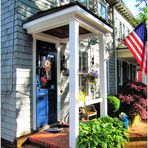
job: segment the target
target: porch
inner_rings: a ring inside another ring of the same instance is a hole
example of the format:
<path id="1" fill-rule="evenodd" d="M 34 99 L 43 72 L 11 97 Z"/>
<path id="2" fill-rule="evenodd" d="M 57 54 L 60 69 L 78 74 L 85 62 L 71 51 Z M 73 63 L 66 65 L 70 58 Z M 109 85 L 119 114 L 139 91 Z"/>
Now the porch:
<path id="1" fill-rule="evenodd" d="M 27 141 L 21 146 L 24 148 L 30 148 L 28 147 L 32 148 L 32 147 L 36 148 L 43 147 L 43 148 L 47 147 L 58 148 L 69 148 L 69 128 L 67 127 L 65 128 L 63 128 L 62 131 L 55 133 L 57 132 L 53 133 L 47 132 L 46 130 L 42 130 L 28 137 Z"/>
<path id="2" fill-rule="evenodd" d="M 60 58 L 61 44 L 66 43 L 69 45 L 69 88 L 69 118 L 70 116 L 69 125 L 70 125 L 69 130 L 69 135 L 67 134 L 65 135 L 69 136 L 69 147 L 76 147 L 76 144 L 79 132 L 79 109 L 80 103 L 78 99 L 79 97 L 79 74 L 80 76 L 79 69 L 79 40 L 89 38 L 96 35 L 99 42 L 98 46 L 99 56 L 99 66 L 97 67 L 100 75 L 100 83 L 101 85 L 100 90 L 100 94 L 98 99 L 94 98 L 81 104 L 81 105 L 100 103 L 101 116 L 107 116 L 107 101 L 106 99 L 107 95 L 106 78 L 107 80 L 106 71 L 106 61 L 105 57 L 106 53 L 105 44 L 105 35 L 108 33 L 112 33 L 112 29 L 109 24 L 103 21 L 93 14 L 83 6 L 77 2 L 74 3 L 71 3 L 67 5 L 52 9 L 48 11 L 40 13 L 32 17 L 25 23 L 23 27 L 28 30 L 26 31 L 33 36 L 33 69 L 32 67 L 33 72 L 33 130 L 37 130 L 37 112 L 36 108 L 37 102 L 37 97 L 36 99 L 37 93 L 36 78 L 37 76 L 36 71 L 36 67 L 37 63 L 36 60 L 37 42 L 38 40 L 47 42 L 54 43 L 56 48 L 55 49 L 57 53 L 57 68 L 56 66 L 57 74 L 56 73 L 57 80 L 54 82 L 57 82 L 55 87 L 52 84 L 48 90 L 49 93 L 54 87 L 58 89 L 54 92 L 57 92 L 57 99 L 57 121 L 60 121 L 61 104 L 60 85 Z"/>
<path id="3" fill-rule="evenodd" d="M 69 134 L 67 129 L 64 129 L 62 132 L 58 133 L 52 133 L 40 131 L 40 132 L 35 134 L 31 136 L 30 135 L 29 141 L 25 143 L 22 147 L 25 148 L 39 148 L 43 147 L 43 148 L 51 146 L 53 148 L 67 148 L 69 147 L 68 143 L 69 144 L 68 136 Z M 129 128 L 128 132 L 130 137 L 130 141 L 127 143 L 126 143 L 124 147 L 126 148 L 133 147 L 138 147 L 145 148 L 147 145 L 147 123 L 145 122 L 140 122 L 140 123 L 134 126 Z"/>

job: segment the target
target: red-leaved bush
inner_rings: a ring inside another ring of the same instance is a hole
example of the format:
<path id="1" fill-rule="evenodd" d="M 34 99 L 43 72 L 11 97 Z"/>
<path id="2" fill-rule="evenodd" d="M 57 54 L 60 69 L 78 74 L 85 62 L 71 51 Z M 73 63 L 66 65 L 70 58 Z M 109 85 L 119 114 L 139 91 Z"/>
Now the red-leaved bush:
<path id="1" fill-rule="evenodd" d="M 131 117 L 138 114 L 140 115 L 142 119 L 147 119 L 148 115 L 146 108 L 147 110 L 147 86 L 144 84 L 140 82 L 128 82 L 128 83 L 124 85 L 121 89 L 121 90 L 118 94 L 118 98 L 119 98 L 121 102 L 122 103 L 121 105 L 122 107 L 122 104 L 126 107 L 124 107 L 126 113 Z"/>

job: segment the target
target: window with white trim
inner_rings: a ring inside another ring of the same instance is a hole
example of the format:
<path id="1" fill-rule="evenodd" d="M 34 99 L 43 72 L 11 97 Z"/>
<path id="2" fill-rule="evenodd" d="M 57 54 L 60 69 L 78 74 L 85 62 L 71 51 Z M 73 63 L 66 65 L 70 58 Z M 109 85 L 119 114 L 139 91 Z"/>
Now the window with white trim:
<path id="1" fill-rule="evenodd" d="M 106 5 L 101 2 L 99 2 L 99 8 L 98 13 L 102 18 L 106 20 L 107 18 L 107 9 Z"/>

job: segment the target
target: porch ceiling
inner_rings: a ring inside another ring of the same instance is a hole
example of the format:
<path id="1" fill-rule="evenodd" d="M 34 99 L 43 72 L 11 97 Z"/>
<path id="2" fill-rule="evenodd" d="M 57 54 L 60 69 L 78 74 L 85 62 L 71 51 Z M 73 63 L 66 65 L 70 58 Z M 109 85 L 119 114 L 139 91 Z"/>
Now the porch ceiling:
<path id="1" fill-rule="evenodd" d="M 69 25 L 66 25 L 52 29 L 44 31 L 43 33 L 47 33 L 46 34 L 54 36 L 62 39 L 70 37 L 69 36 Z M 91 32 L 87 30 L 82 27 L 80 27 L 79 31 L 79 35 L 82 35 L 91 33 Z"/>
<path id="2" fill-rule="evenodd" d="M 117 58 L 120 60 L 124 61 L 129 62 L 135 65 L 138 65 L 137 62 L 129 50 L 129 49 L 125 47 L 126 48 L 119 48 L 116 50 L 117 54 Z"/>
<path id="3" fill-rule="evenodd" d="M 78 21 L 80 25 L 79 31 L 79 35 L 83 35 L 93 33 L 97 34 L 98 33 L 104 34 L 109 33 L 111 33 L 113 30 L 111 26 L 105 21 L 101 19 L 101 18 L 94 14 L 90 11 L 84 6 L 77 2 L 74 2 L 69 4 L 51 9 L 46 11 L 40 12 L 36 14 L 31 17 L 23 24 L 23 28 L 27 29 L 27 32 L 31 34 L 35 34 L 40 33 L 46 34 L 57 37 L 62 39 L 70 37 L 69 36 L 69 25 L 70 21 L 74 20 L 74 19 Z"/>

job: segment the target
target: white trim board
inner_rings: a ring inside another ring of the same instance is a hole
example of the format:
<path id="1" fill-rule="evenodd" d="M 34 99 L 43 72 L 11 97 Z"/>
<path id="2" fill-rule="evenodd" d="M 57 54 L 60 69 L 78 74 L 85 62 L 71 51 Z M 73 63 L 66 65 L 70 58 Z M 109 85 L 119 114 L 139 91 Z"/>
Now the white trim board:
<path id="1" fill-rule="evenodd" d="M 36 33 L 42 32 L 47 30 L 51 29 L 68 24 L 69 24 L 70 21 L 78 17 L 83 18 L 84 21 L 85 19 L 85 23 L 89 25 L 89 24 L 93 25 L 93 28 L 96 29 L 101 32 L 105 33 L 109 33 L 113 32 L 113 30 L 112 28 L 108 26 L 100 20 L 98 19 L 97 18 L 78 6 L 71 6 L 73 7 L 65 8 L 65 9 L 48 15 L 44 16 L 41 17 L 26 23 L 23 26 L 24 29 L 27 29 L 27 32 L 31 34 Z"/>
<path id="2" fill-rule="evenodd" d="M 59 83 L 61 78 L 60 77 L 60 54 L 59 56 L 60 52 L 60 42 L 57 41 L 52 39 L 52 36 L 50 39 L 48 35 L 46 36 L 42 36 L 42 34 L 40 35 L 41 34 L 36 34 L 34 35 L 33 36 L 33 64 L 32 68 L 33 72 L 33 77 L 32 75 L 33 79 L 33 118 L 32 116 L 33 120 L 33 130 L 36 130 L 36 48 L 37 50 L 36 46 L 37 40 L 45 41 L 50 43 L 54 43 L 56 45 L 57 55 L 57 89 L 58 87 L 57 96 L 57 120 L 60 121 L 60 103 L 61 105 L 60 94 Z"/>

